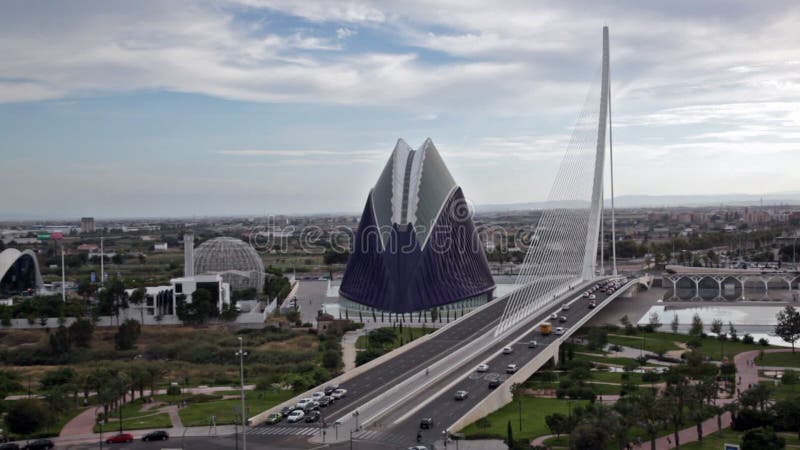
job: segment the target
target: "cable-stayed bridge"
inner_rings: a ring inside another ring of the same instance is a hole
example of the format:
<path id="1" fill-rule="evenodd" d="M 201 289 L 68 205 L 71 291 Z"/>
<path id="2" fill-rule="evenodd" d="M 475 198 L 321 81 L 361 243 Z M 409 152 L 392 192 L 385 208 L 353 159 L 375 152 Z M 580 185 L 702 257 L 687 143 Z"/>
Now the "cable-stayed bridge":
<path id="1" fill-rule="evenodd" d="M 590 308 L 582 293 L 598 282 L 616 276 L 615 254 L 612 258 L 611 276 L 605 274 L 601 244 L 606 153 L 611 157 L 609 58 L 609 30 L 604 27 L 600 83 L 593 83 L 577 121 L 548 198 L 555 207 L 546 209 L 538 222 L 517 280 L 518 289 L 506 296 L 493 301 L 435 332 L 342 375 L 331 382 L 347 389 L 348 395 L 323 410 L 323 420 L 313 426 L 302 424 L 271 426 L 261 425 L 268 415 L 322 390 L 321 386 L 251 418 L 252 428 L 249 433 L 255 436 L 286 435 L 296 429 L 296 434 L 317 443 L 343 442 L 350 439 L 377 442 L 379 448 L 405 448 L 416 443 L 417 433 L 422 433 L 423 443 L 430 444 L 510 402 L 512 385 L 524 381 L 549 360 L 557 357 L 560 344 L 606 305 L 635 286 L 649 283 L 649 279 L 628 279 L 612 295 L 597 293 L 596 307 Z M 562 333 L 543 336 L 537 328 L 553 314 L 564 317 Z M 420 420 L 428 416 L 435 421 L 430 430 L 420 431 Z M 452 396 L 457 389 L 470 392 L 467 399 L 455 402 Z M 488 363 L 489 371 L 478 373 L 475 369 L 479 363 Z M 516 364 L 519 368 L 514 374 L 505 373 L 507 364 Z M 536 338 L 538 345 L 529 349 L 527 342 Z M 514 350 L 508 355 L 501 350 L 509 346 Z M 612 168 L 612 220 L 613 225 L 613 172 Z M 491 380 L 500 386 L 488 389 Z"/>

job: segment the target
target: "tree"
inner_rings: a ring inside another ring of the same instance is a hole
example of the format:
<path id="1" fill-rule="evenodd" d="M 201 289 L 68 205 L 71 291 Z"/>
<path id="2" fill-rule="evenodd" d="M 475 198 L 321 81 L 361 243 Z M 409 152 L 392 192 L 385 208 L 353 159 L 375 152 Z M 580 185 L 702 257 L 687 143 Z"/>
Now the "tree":
<path id="1" fill-rule="evenodd" d="M 697 338 L 702 337 L 703 331 L 703 322 L 699 315 L 700 314 L 695 314 L 692 319 L 691 329 L 690 327 L 689 335 Z"/>
<path id="2" fill-rule="evenodd" d="M 674 314 L 673 319 L 671 323 L 671 328 L 673 333 L 677 333 L 678 331 L 679 326 L 679 322 L 677 314 Z"/>
<path id="3" fill-rule="evenodd" d="M 658 313 L 654 311 L 650 314 L 649 319 L 649 326 L 652 332 L 653 331 L 657 331 L 662 325 L 661 321 L 660 323 L 660 318 Z"/>
<path id="4" fill-rule="evenodd" d="M 561 413 L 555 413 L 545 416 L 545 421 L 547 426 L 552 434 L 556 434 L 558 438 L 562 434 L 570 433 L 571 429 L 571 424 L 569 418 L 565 415 Z"/>
<path id="5" fill-rule="evenodd" d="M 62 355 L 69 352 L 71 344 L 67 328 L 62 325 L 58 327 L 56 332 L 50 334 L 49 339 L 49 344 L 50 350 L 53 355 Z"/>
<path id="6" fill-rule="evenodd" d="M 5 420 L 10 431 L 18 435 L 27 436 L 39 430 L 47 423 L 49 414 L 46 406 L 40 399 L 22 399 L 10 403 Z"/>
<path id="7" fill-rule="evenodd" d="M 513 431 L 511 422 L 510 419 L 507 423 L 507 439 L 506 444 L 510 447 L 508 448 L 513 448 L 514 444 L 513 435 Z"/>
<path id="8" fill-rule="evenodd" d="M 213 299 L 211 292 L 204 288 L 196 289 L 192 296 L 192 300 L 190 304 L 183 300 L 179 300 L 177 307 L 177 314 L 183 322 L 191 324 L 200 324 L 204 323 L 210 318 L 218 315 L 217 306 Z"/>
<path id="9" fill-rule="evenodd" d="M 143 287 L 139 287 L 132 292 L 129 298 L 130 303 L 137 305 L 140 311 L 140 323 L 144 325 L 144 305 L 146 298 L 146 289 Z"/>
<path id="10" fill-rule="evenodd" d="M 754 429 L 747 431 L 742 438 L 741 445 L 741 450 L 780 450 L 785 448 L 785 439 L 776 435 L 772 428 L 754 428 Z"/>
<path id="11" fill-rule="evenodd" d="M 607 444 L 608 436 L 602 429 L 592 424 L 585 423 L 577 426 L 572 432 L 570 436 L 570 441 L 571 449 L 576 450 L 592 450 L 605 448 Z"/>
<path id="12" fill-rule="evenodd" d="M 795 342 L 800 336 L 800 314 L 793 306 L 789 305 L 777 314 L 777 324 L 775 328 L 775 333 L 785 341 L 791 343 L 793 354 L 795 351 Z"/>
<path id="13" fill-rule="evenodd" d="M 133 319 L 128 319 L 119 326 L 118 331 L 115 335 L 115 342 L 117 350 L 129 350 L 134 348 L 141 332 L 141 324 Z"/>
<path id="14" fill-rule="evenodd" d="M 598 327 L 593 327 L 588 331 L 587 336 L 587 347 L 591 350 L 602 350 L 608 342 L 608 332 L 604 328 Z"/>
<path id="15" fill-rule="evenodd" d="M 323 353 L 322 360 L 323 367 L 331 370 L 335 370 L 339 368 L 340 362 L 341 360 L 340 355 L 337 351 L 333 350 L 327 350 Z"/>
<path id="16" fill-rule="evenodd" d="M 711 332 L 718 335 L 720 337 L 722 333 L 723 323 L 722 321 L 718 319 L 714 319 L 711 324 L 710 329 Z"/>
<path id="17" fill-rule="evenodd" d="M 95 327 L 91 320 L 85 319 L 78 319 L 70 325 L 68 329 L 71 342 L 78 347 L 89 348 Z"/>

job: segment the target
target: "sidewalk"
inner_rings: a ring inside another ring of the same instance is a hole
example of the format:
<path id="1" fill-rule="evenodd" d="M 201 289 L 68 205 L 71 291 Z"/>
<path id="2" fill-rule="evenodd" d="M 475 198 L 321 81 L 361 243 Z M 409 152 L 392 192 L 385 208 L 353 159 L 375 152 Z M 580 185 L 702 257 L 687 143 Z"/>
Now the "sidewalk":
<path id="1" fill-rule="evenodd" d="M 356 344 L 358 337 L 366 334 L 366 330 L 362 328 L 362 329 L 346 332 L 342 338 L 342 348 L 344 367 L 344 372 L 350 371 L 356 367 L 356 357 L 357 353 Z"/>

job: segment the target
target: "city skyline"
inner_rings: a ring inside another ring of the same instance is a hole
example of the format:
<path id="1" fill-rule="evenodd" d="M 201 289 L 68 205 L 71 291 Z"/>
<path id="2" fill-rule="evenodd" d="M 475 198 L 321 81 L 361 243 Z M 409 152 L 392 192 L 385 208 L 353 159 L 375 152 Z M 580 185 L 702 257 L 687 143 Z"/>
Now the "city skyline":
<path id="1" fill-rule="evenodd" d="M 129 5 L 86 2 L 66 5 L 5 4 L 0 19 L 0 47 L 6 61 L 0 69 L 0 128 L 4 160 L 0 199 L 5 213 L 24 217 L 257 215 L 273 213 L 356 212 L 396 139 L 403 136 L 415 147 L 431 136 L 475 205 L 543 202 L 587 91 L 596 88 L 602 24 L 610 25 L 616 192 L 619 196 L 797 192 L 800 188 L 795 166 L 799 135 L 800 53 L 793 45 L 800 8 L 788 1 L 767 4 L 731 3 L 648 5 L 625 1 L 603 6 L 574 2 L 554 4 L 511 4 L 501 11 L 462 4 L 398 5 L 375 2 L 245 2 L 176 2 Z"/>

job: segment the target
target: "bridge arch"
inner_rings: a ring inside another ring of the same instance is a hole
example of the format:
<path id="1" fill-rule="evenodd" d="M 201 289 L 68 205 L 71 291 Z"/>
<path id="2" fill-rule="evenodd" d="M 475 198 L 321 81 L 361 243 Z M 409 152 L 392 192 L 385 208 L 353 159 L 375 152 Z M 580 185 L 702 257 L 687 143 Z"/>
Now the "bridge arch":
<path id="1" fill-rule="evenodd" d="M 728 276 L 722 280 L 722 288 L 720 294 L 723 299 L 730 301 L 734 301 L 740 299 L 742 296 L 743 283 L 737 278 L 732 276 Z"/>
<path id="2" fill-rule="evenodd" d="M 713 300 L 719 297 L 720 293 L 719 284 L 716 279 L 709 276 L 706 276 L 701 279 L 698 284 L 699 288 L 699 296 L 702 300 L 707 301 Z"/>
<path id="3" fill-rule="evenodd" d="M 744 295 L 749 300 L 766 300 L 767 291 L 765 282 L 761 276 L 747 276 L 743 278 Z"/>
<path id="4" fill-rule="evenodd" d="M 682 276 L 675 285 L 676 287 L 675 297 L 676 297 L 680 300 L 691 300 L 695 298 L 696 292 L 696 286 L 695 282 L 691 278 L 687 276 Z"/>

